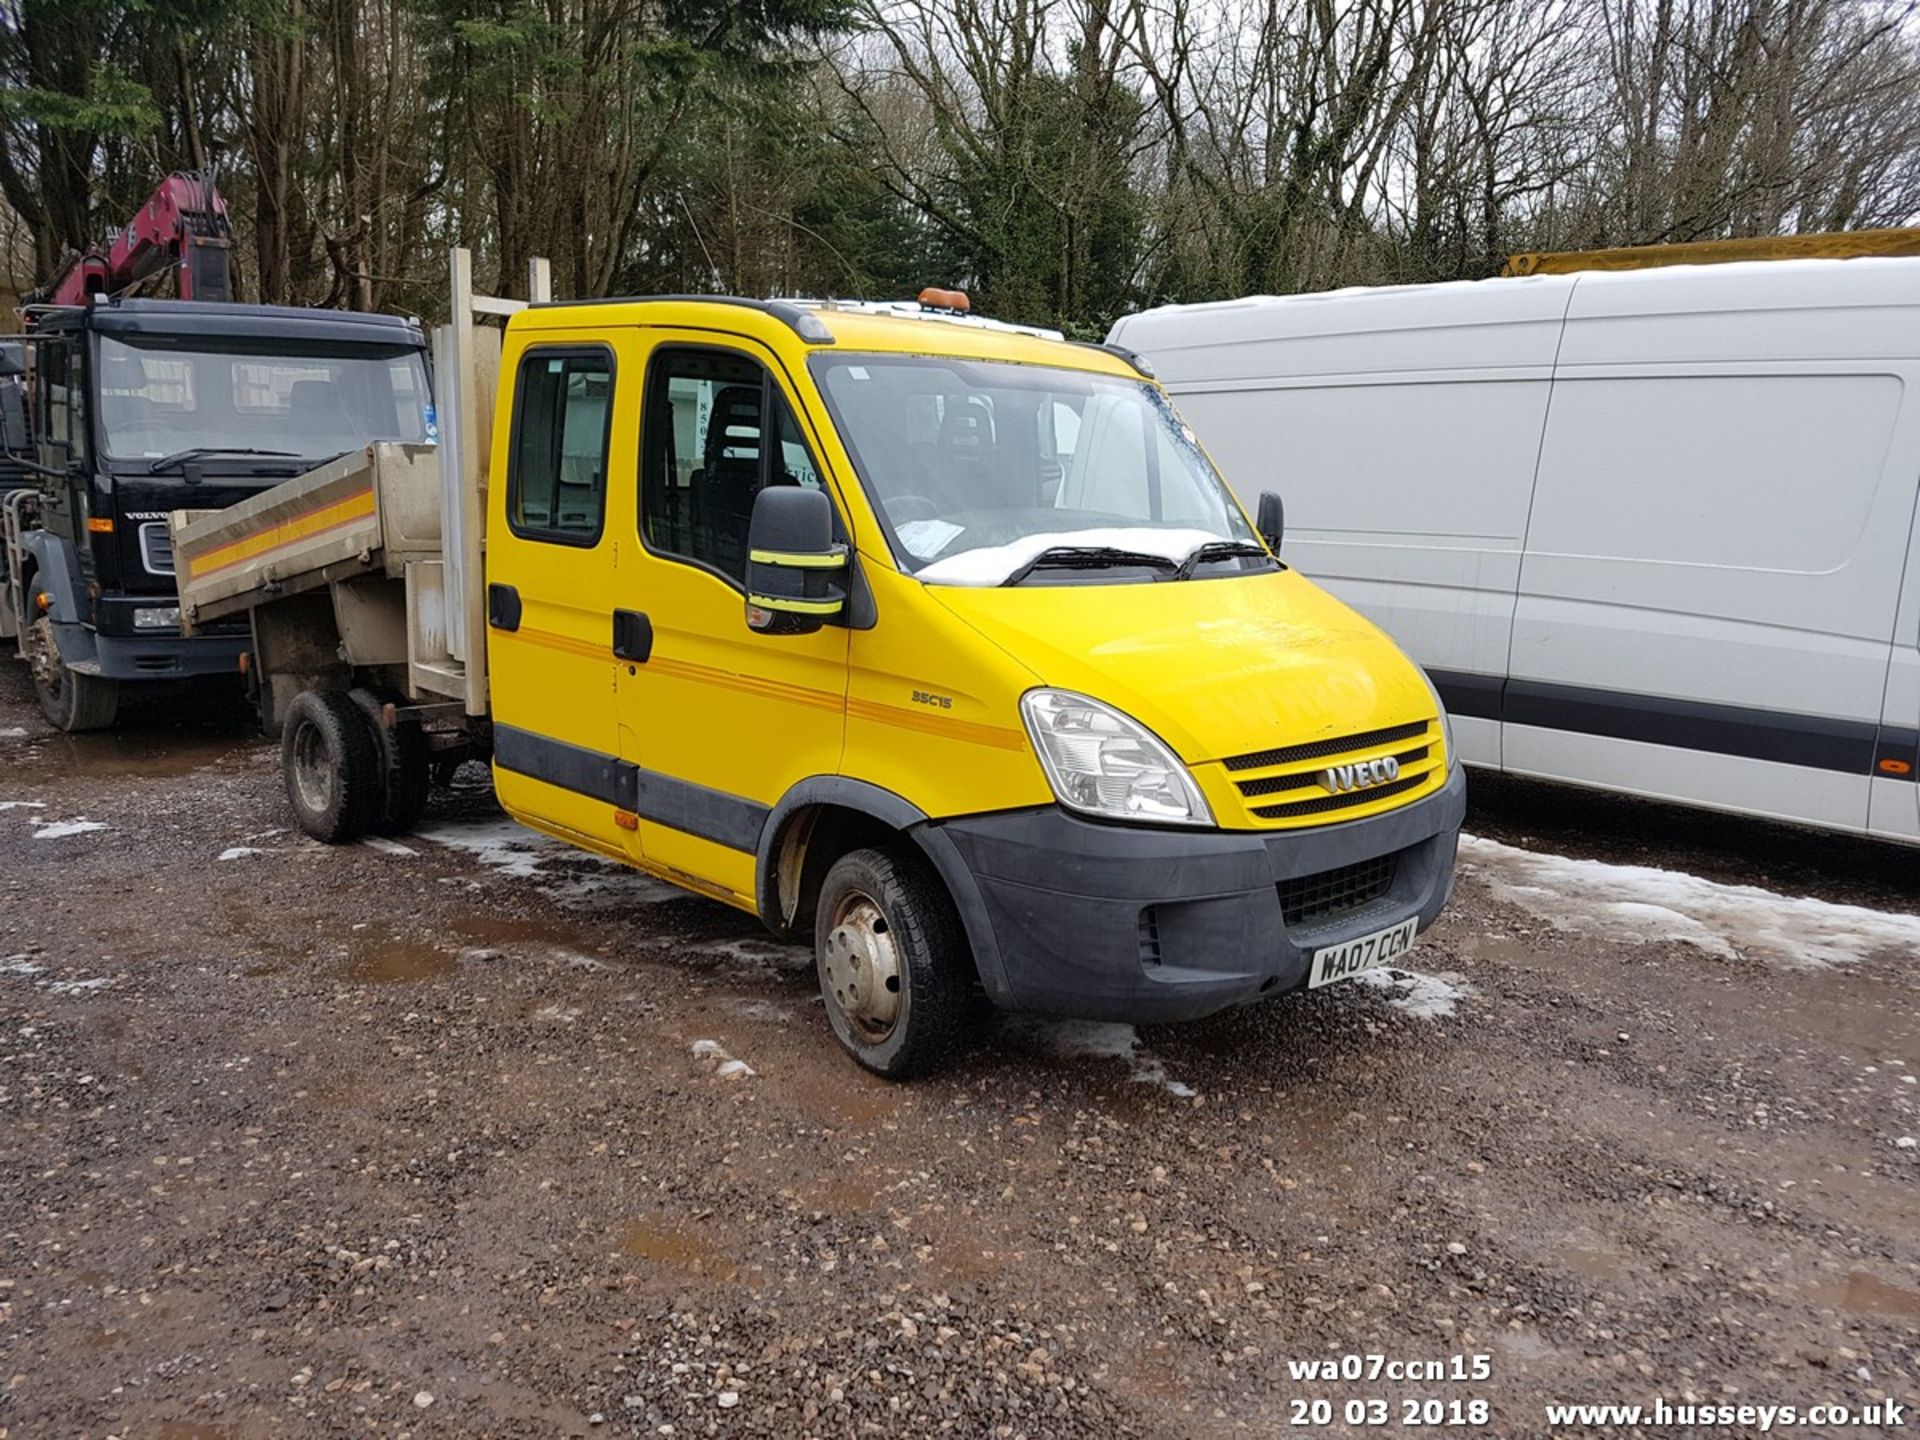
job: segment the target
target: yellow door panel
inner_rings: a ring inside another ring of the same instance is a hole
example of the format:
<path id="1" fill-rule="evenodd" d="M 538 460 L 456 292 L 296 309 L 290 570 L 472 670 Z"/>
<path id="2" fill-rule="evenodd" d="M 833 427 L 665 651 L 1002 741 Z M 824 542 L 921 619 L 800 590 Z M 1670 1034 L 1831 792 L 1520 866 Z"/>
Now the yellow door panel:
<path id="1" fill-rule="evenodd" d="M 638 767 L 636 849 L 647 865 L 723 888 L 738 904 L 753 906 L 753 851 L 769 809 L 800 779 L 839 772 L 844 734 L 848 630 L 833 624 L 807 635 L 764 635 L 748 629 L 745 616 L 746 532 L 754 495 L 769 483 L 829 487 L 790 389 L 770 352 L 741 339 L 718 344 L 708 332 L 649 330 L 640 452 L 639 549 L 619 574 L 619 605 L 645 614 L 652 638 L 647 659 L 621 667 L 617 684 L 622 757 Z"/>
<path id="2" fill-rule="evenodd" d="M 495 718 L 495 790 L 509 813 L 539 828 L 560 830 L 580 843 L 622 854 L 624 836 L 615 823 L 621 787 L 615 766 L 618 668 L 611 650 L 613 597 L 622 517 L 630 524 L 635 419 L 631 385 L 620 389 L 618 349 L 626 331 L 585 337 L 543 334 L 535 345 L 507 345 L 498 412 L 512 423 L 497 427 L 492 471 L 507 481 L 491 486 L 488 555 L 490 684 Z"/>

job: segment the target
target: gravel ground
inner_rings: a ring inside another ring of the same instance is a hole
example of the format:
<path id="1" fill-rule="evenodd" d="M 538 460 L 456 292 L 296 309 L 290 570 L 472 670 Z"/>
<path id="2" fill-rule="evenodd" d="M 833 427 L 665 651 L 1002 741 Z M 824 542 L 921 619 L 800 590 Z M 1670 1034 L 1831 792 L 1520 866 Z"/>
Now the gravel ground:
<path id="1" fill-rule="evenodd" d="M 900 1088 L 856 1072 L 827 1035 L 805 953 L 772 945 L 747 918 L 538 841 L 500 818 L 476 766 L 406 845 L 329 850 L 288 833 L 273 753 L 232 720 L 150 706 L 116 734 L 76 740 L 48 733 L 16 665 L 0 679 L 0 1437 L 729 1435 L 1201 1436 L 1339 1433 L 1346 1399 L 1414 1400 L 1487 1401 L 1491 1418 L 1450 1432 L 1540 1436 L 1548 1400 L 1846 1402 L 1920 1398 L 1920 956 L 1897 944 L 1817 967 L 1791 955 L 1572 931 L 1475 863 L 1400 980 L 1333 987 L 1189 1026 L 1147 1030 L 1006 1020 L 949 1074 Z M 1469 828 L 1512 846 L 1653 865 L 1896 911 L 1920 911 L 1920 860 L 1908 853 L 1651 807 L 1486 781 Z M 1353 1352 L 1409 1361 L 1488 1355 L 1487 1380 L 1295 1382 L 1286 1363 Z M 1291 1424 L 1311 1399 L 1333 1401 L 1336 1424 Z"/>

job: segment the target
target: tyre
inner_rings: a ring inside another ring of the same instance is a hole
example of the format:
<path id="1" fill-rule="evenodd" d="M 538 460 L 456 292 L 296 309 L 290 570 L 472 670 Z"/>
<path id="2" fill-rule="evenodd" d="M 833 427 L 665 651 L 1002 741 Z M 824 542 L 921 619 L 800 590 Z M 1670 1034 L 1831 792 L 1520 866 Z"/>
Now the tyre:
<path id="1" fill-rule="evenodd" d="M 949 897 L 936 876 L 916 855 L 860 848 L 836 860 L 824 879 L 815 919 L 816 964 L 829 1021 L 837 1037 L 857 1063 L 887 1078 L 902 1079 L 929 1072 L 956 1053 L 965 1035 L 972 976 L 971 955 Z"/>
<path id="2" fill-rule="evenodd" d="M 382 773 L 381 793 L 369 825 L 372 832 L 386 837 L 407 834 L 419 823 L 427 805 L 431 776 L 426 739 L 418 719 L 404 712 L 405 699 L 388 691 L 356 690 L 351 695 L 367 718 L 378 749 Z M 390 727 L 382 727 L 377 717 L 387 703 L 396 706 L 396 722 Z"/>
<path id="3" fill-rule="evenodd" d="M 75 733 L 106 728 L 113 723 L 118 709 L 118 683 L 112 680 L 78 673 L 68 669 L 59 650 L 50 611 L 50 596 L 37 576 L 31 583 L 28 615 L 21 618 L 26 625 L 26 650 L 40 707 L 48 721 L 63 732 Z"/>
<path id="4" fill-rule="evenodd" d="M 289 708 L 282 734 L 282 769 L 289 800 L 301 831 L 329 845 L 351 842 L 365 834 L 376 816 L 384 788 L 380 753 L 372 728 L 358 706 L 343 691 L 302 691 Z"/>

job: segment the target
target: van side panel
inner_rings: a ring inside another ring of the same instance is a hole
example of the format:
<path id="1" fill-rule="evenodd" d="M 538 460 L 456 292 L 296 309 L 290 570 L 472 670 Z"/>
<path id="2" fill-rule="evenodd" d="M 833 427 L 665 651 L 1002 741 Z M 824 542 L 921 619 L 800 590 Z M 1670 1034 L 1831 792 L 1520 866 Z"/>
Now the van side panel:
<path id="1" fill-rule="evenodd" d="M 1614 277 L 1585 277 L 1573 300 L 1560 353 L 1516 609 L 1503 741 L 1508 769 L 1844 829 L 1863 829 L 1920 463 L 1920 366 L 1912 359 L 1920 333 L 1920 306 L 1890 303 L 1882 285 L 1807 284 L 1774 274 L 1762 288 L 1752 267 L 1726 267 L 1726 273 L 1675 272 L 1622 287 Z"/>
<path id="2" fill-rule="evenodd" d="M 1537 284 L 1426 287 L 1157 312 L 1122 324 L 1121 342 L 1147 350 L 1182 410 L 1250 511 L 1263 489 L 1277 490 L 1287 505 L 1286 559 L 1385 628 L 1436 679 L 1453 714 L 1462 759 L 1487 766 L 1500 764 L 1498 709 L 1535 471 L 1569 282 L 1559 278 Z"/>

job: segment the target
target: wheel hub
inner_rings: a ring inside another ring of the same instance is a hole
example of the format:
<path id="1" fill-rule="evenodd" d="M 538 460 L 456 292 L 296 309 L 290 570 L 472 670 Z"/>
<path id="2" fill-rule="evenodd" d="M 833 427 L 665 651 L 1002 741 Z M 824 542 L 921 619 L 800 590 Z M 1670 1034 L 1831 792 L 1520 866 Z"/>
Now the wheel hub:
<path id="1" fill-rule="evenodd" d="M 900 1012 L 901 972 L 897 948 L 883 912 L 871 898 L 856 893 L 843 899 L 824 947 L 824 969 L 827 997 L 866 1038 L 883 1038 L 891 1029 Z"/>
<path id="2" fill-rule="evenodd" d="M 292 775 L 303 805 L 316 814 L 327 806 L 333 786 L 334 764 L 323 737 L 316 726 L 306 723 L 296 736 L 293 751 Z"/>
<path id="3" fill-rule="evenodd" d="M 36 683 L 51 694 L 57 694 L 61 685 L 62 665 L 49 616 L 41 614 L 29 628 L 28 658 L 31 672 Z"/>

